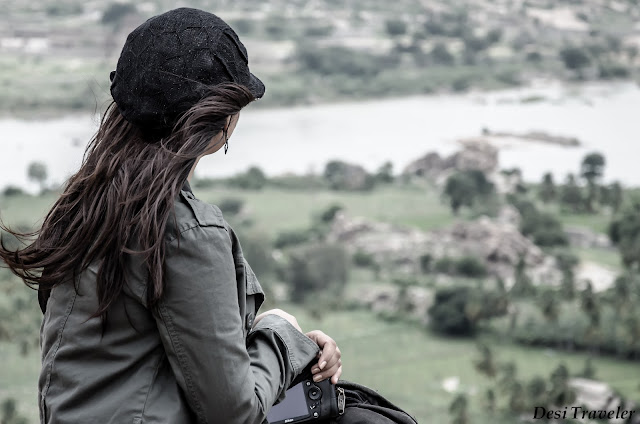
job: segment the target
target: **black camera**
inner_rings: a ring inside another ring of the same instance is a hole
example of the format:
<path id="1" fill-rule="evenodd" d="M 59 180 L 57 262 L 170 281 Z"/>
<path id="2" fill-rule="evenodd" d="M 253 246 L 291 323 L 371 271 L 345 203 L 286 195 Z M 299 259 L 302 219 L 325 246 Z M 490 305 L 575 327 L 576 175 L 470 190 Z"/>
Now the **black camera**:
<path id="1" fill-rule="evenodd" d="M 269 424 L 279 424 L 300 423 L 318 420 L 325 418 L 336 417 L 339 413 L 338 403 L 339 401 L 336 389 L 329 378 L 316 383 L 311 380 L 305 380 L 288 389 L 285 398 L 279 403 L 272 407 L 267 416 L 267 420 Z"/>

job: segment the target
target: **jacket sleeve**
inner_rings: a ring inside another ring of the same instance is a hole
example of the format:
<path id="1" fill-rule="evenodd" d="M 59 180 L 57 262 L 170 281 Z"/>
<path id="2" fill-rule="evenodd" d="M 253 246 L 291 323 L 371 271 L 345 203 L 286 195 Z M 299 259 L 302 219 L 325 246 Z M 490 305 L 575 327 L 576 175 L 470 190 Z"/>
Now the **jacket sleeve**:
<path id="1" fill-rule="evenodd" d="M 283 398 L 285 391 L 308 363 L 314 359 L 319 349 L 316 343 L 279 316 L 267 316 L 257 324 L 245 339 L 242 320 L 239 311 L 238 291 L 231 241 L 226 229 L 218 226 L 197 226 L 186 231 L 177 239 L 168 244 L 165 263 L 165 293 L 154 313 L 167 356 L 176 378 L 199 422 L 209 424 L 262 423 L 274 402 Z"/>

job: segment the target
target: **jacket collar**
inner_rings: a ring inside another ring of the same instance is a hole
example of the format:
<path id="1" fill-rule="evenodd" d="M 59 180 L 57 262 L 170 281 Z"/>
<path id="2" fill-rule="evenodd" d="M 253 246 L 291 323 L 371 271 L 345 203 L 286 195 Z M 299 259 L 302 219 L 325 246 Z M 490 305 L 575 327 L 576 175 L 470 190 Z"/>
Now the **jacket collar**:
<path id="1" fill-rule="evenodd" d="M 183 191 L 185 191 L 189 192 L 193 194 L 191 187 L 188 180 L 185 180 L 185 182 L 182 188 Z"/>

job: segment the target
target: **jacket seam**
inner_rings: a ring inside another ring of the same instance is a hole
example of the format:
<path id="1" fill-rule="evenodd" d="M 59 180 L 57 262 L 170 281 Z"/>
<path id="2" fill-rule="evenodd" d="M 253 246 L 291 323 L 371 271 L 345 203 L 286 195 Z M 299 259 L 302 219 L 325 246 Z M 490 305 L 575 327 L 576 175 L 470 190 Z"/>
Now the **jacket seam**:
<path id="1" fill-rule="evenodd" d="M 178 336 L 175 332 L 172 321 L 169 314 L 167 313 L 165 305 L 161 304 L 159 306 L 160 314 L 169 334 L 170 340 L 176 354 L 181 371 L 184 377 L 185 383 L 190 396 L 192 399 L 196 412 L 202 421 L 202 422 L 206 423 L 207 421 L 200 403 L 194 391 L 192 378 L 187 366 L 184 362 L 184 352 Z"/>
<path id="2" fill-rule="evenodd" d="M 292 354 L 291 348 L 286 342 L 275 327 L 270 325 L 265 325 L 262 329 L 267 329 L 271 331 L 281 340 L 287 351 L 287 355 L 296 375 L 300 374 L 303 368 L 299 362 L 295 359 L 295 355 Z M 296 330 L 297 331 L 293 332 L 294 336 L 308 345 L 316 348 L 317 351 L 318 347 L 313 341 L 303 334 Z M 253 331 L 259 331 L 258 329 Z"/>
<path id="3" fill-rule="evenodd" d="M 52 368 L 57 356 L 64 330 L 76 300 L 77 294 L 78 293 L 74 292 L 72 297 L 68 304 L 65 314 L 64 320 L 58 332 L 55 348 L 50 362 L 48 366 L 46 385 L 45 386 L 41 393 L 42 398 L 41 401 L 43 405 L 50 386 L 51 380 Z"/>
<path id="4" fill-rule="evenodd" d="M 144 416 L 148 400 L 154 384 L 157 378 L 158 373 L 161 365 L 163 361 L 166 356 L 166 352 L 164 355 L 160 355 L 150 382 L 148 388 L 142 408 L 140 416 L 141 421 Z"/>

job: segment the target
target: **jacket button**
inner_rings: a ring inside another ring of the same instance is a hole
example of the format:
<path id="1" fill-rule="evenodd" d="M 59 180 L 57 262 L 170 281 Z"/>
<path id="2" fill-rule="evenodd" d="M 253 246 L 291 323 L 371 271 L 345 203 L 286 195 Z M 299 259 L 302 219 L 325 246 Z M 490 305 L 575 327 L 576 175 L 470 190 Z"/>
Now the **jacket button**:
<path id="1" fill-rule="evenodd" d="M 252 328 L 254 321 L 255 316 L 254 313 L 250 313 L 247 317 L 246 322 L 246 326 L 247 330 L 250 330 Z"/>

